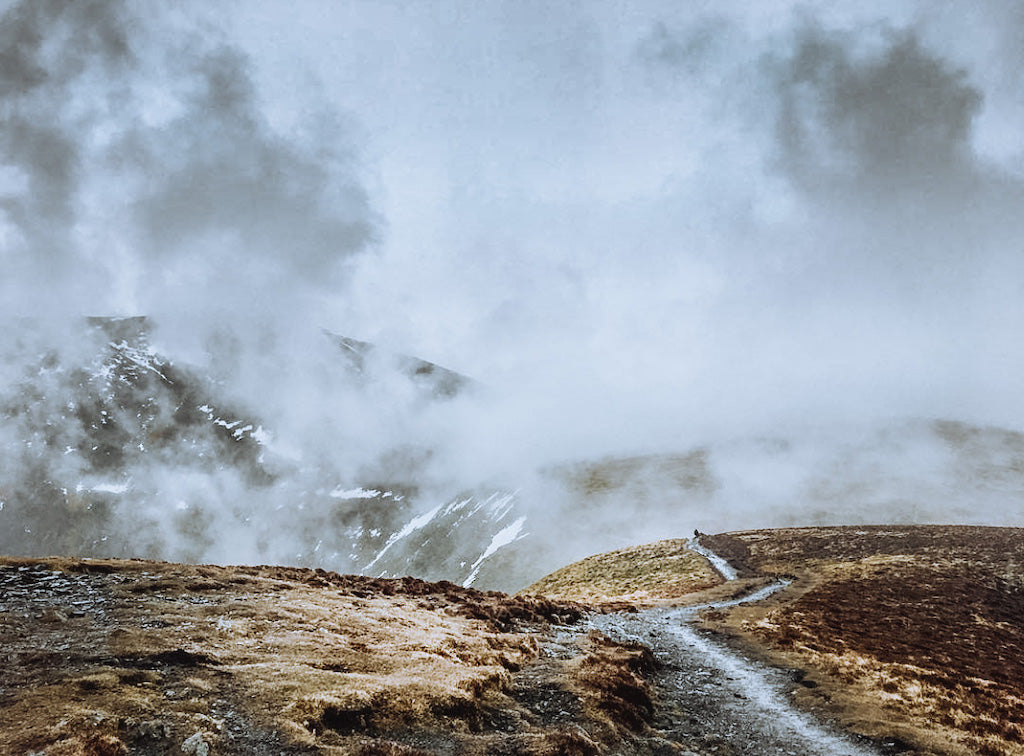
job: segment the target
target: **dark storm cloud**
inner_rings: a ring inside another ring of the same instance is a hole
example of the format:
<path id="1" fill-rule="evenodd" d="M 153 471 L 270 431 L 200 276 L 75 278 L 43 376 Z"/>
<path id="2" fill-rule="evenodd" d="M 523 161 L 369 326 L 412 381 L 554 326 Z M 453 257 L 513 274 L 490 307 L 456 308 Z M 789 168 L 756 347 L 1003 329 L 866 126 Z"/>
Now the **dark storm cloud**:
<path id="1" fill-rule="evenodd" d="M 164 256 L 203 234 L 224 232 L 236 235 L 246 257 L 259 256 L 287 262 L 285 268 L 311 281 L 328 272 L 339 258 L 364 247 L 371 235 L 366 197 L 355 183 L 332 187 L 334 173 L 344 156 L 331 153 L 326 140 L 313 151 L 305 145 L 287 142 L 269 133 L 261 119 L 243 55 L 222 47 L 190 61 L 187 77 L 194 84 L 183 99 L 184 113 L 159 133 L 143 132 L 133 138 L 125 154 L 138 147 L 147 176 L 160 176 L 156 182 L 146 182 L 133 208 L 153 252 Z"/>
<path id="2" fill-rule="evenodd" d="M 925 182 L 955 181 L 971 171 L 971 127 L 983 100 L 981 92 L 969 83 L 967 74 L 925 49 L 912 31 L 886 31 L 880 48 L 857 55 L 858 34 L 829 32 L 811 24 L 798 32 L 792 53 L 772 66 L 778 95 L 777 135 L 781 161 L 788 174 L 798 182 L 812 187 L 822 181 L 867 181 L 876 189 L 895 189 Z"/>
<path id="3" fill-rule="evenodd" d="M 884 297 L 927 296 L 936 311 L 947 311 L 948 302 L 973 297 L 975 277 L 987 278 L 995 267 L 1008 264 L 1017 272 L 1010 249 L 1024 229 L 1019 212 L 1024 186 L 1011 172 L 977 154 L 975 126 L 987 102 L 978 74 L 956 63 L 952 53 L 915 25 L 899 28 L 880 20 L 832 28 L 803 12 L 786 27 L 758 39 L 729 21 L 703 19 L 676 30 L 656 24 L 639 46 L 637 54 L 655 70 L 667 70 L 686 77 L 683 85 L 709 94 L 725 134 L 731 121 L 744 123 L 737 144 L 748 143 L 759 156 L 761 176 L 751 176 L 748 184 L 755 192 L 759 181 L 781 180 L 790 200 L 785 223 L 789 237 L 779 244 L 778 231 L 756 223 L 747 231 L 764 260 L 785 260 L 781 278 L 769 278 L 777 293 L 792 298 L 796 286 L 808 297 L 845 292 L 868 303 Z M 765 243 L 770 231 L 776 243 Z"/>
<path id="4" fill-rule="evenodd" d="M 829 31 L 809 22 L 796 30 L 790 51 L 774 56 L 765 67 L 774 98 L 775 136 L 771 165 L 784 176 L 808 209 L 809 257 L 821 259 L 813 279 L 831 287 L 855 285 L 872 297 L 879 291 L 867 281 L 890 290 L 887 295 L 912 297 L 924 311 L 950 313 L 953 302 L 976 309 L 979 290 L 996 266 L 1006 269 L 1009 244 L 1023 230 L 1016 208 L 1024 196 L 1020 182 L 979 157 L 974 150 L 974 125 L 984 103 L 984 94 L 965 71 L 923 44 L 917 32 L 876 26 L 847 31 Z"/>
<path id="5" fill-rule="evenodd" d="M 969 72 L 924 43 L 916 30 L 871 26 L 849 31 L 829 31 L 809 22 L 796 30 L 791 49 L 765 65 L 774 99 L 775 132 L 773 163 L 810 209 L 806 237 L 837 266 L 816 280 L 837 282 L 851 277 L 879 283 L 895 296 L 911 296 L 923 311 L 951 314 L 992 308 L 990 287 L 994 270 L 1012 278 L 1021 272 L 1017 251 L 1024 228 L 1019 211 L 1024 194 L 1020 179 L 977 153 L 975 128 L 986 97 Z"/>
<path id="6" fill-rule="evenodd" d="M 72 119 L 60 109 L 68 101 L 70 88 L 86 66 L 99 65 L 113 72 L 132 61 L 124 27 L 113 3 L 95 2 L 66 3 L 55 0 L 22 3 L 8 10 L 0 23 L 0 154 L 5 165 L 16 170 L 22 189 L 15 193 L 4 192 L 0 207 L 21 234 L 32 255 L 43 257 L 46 265 L 67 251 L 69 226 L 74 216 L 75 191 L 83 168 L 77 133 L 84 125 L 81 118 Z"/>
<path id="7" fill-rule="evenodd" d="M 962 69 L 926 46 L 913 29 L 895 29 L 879 23 L 838 30 L 826 28 L 812 19 L 797 17 L 791 28 L 766 40 L 755 39 L 727 18 L 711 17 L 700 18 L 677 30 L 659 21 L 639 42 L 636 54 L 652 69 L 679 72 L 701 87 L 711 87 L 715 100 L 738 103 L 744 117 L 758 122 L 752 131 L 765 122 L 774 124 L 773 140 L 776 166 L 798 185 L 816 189 L 819 183 L 870 182 L 876 188 L 910 186 L 925 180 L 944 181 L 974 171 L 971 140 L 973 123 L 983 104 L 983 93 Z"/>
<path id="8" fill-rule="evenodd" d="M 0 23 L 0 159 L 5 168 L 1 203 L 8 241 L 1 252 L 9 270 L 34 271 L 36 279 L 23 284 L 73 278 L 98 266 L 137 272 L 136 306 L 148 307 L 149 289 L 175 261 L 201 271 L 214 271 L 220 276 L 245 273 L 251 285 L 305 286 L 331 282 L 341 260 L 367 247 L 374 225 L 365 193 L 354 178 L 345 130 L 324 111 L 305 135 L 280 135 L 268 124 L 250 76 L 248 57 L 197 25 L 175 15 L 173 8 L 116 2 L 67 2 L 27 0 L 9 9 Z M 110 259 L 107 246 L 123 250 L 119 260 Z M 201 286 L 190 295 L 203 298 Z"/>
<path id="9" fill-rule="evenodd" d="M 679 69 L 690 75 L 695 75 L 705 70 L 712 56 L 719 51 L 729 22 L 722 18 L 706 18 L 689 28 L 676 33 L 663 22 L 656 22 L 652 29 L 639 43 L 638 52 L 640 58 L 649 64 Z"/>

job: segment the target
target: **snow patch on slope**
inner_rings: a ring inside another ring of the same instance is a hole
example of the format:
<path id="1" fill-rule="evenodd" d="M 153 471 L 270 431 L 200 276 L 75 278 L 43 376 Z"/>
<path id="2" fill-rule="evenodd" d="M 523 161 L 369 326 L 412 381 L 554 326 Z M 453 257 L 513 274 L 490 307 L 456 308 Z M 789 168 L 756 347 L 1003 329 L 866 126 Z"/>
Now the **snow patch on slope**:
<path id="1" fill-rule="evenodd" d="M 391 535 L 385 545 L 372 561 L 363 568 L 364 573 L 372 568 L 389 550 L 393 545 L 413 532 L 422 528 L 428 524 L 442 508 L 445 504 L 441 504 L 433 509 L 412 519 L 399 531 Z"/>
<path id="2" fill-rule="evenodd" d="M 369 490 L 359 487 L 348 489 L 338 486 L 328 494 L 331 498 L 347 500 L 360 499 L 365 499 L 388 498 L 392 495 L 392 491 L 384 492 L 374 489 Z"/>
<path id="3" fill-rule="evenodd" d="M 264 446 L 269 445 L 273 436 L 260 425 L 255 426 L 251 423 L 243 424 L 244 420 L 237 420 L 229 421 L 217 416 L 216 411 L 207 403 L 196 408 L 208 416 L 206 417 L 216 426 L 221 427 L 230 432 L 235 441 L 240 441 L 248 435 L 251 439 Z"/>
<path id="4" fill-rule="evenodd" d="M 524 515 L 494 535 L 489 545 L 472 566 L 470 575 L 463 583 L 463 587 L 470 587 L 478 575 L 481 564 L 499 549 L 512 543 L 522 536 L 519 535 L 527 519 Z"/>
<path id="5" fill-rule="evenodd" d="M 427 575 L 431 579 L 448 579 L 468 586 L 485 577 L 488 561 L 498 552 L 528 535 L 524 530 L 527 517 L 516 509 L 517 491 L 498 490 L 487 493 L 464 493 L 412 518 L 401 529 L 397 527 L 362 569 L 363 573 L 384 577 L 405 574 Z M 353 499 L 363 498 L 380 501 L 388 494 L 361 489 L 342 490 L 337 492 Z"/>
<path id="6" fill-rule="evenodd" d="M 130 485 L 130 481 L 122 481 L 118 482 L 102 482 L 87 486 L 83 483 L 76 484 L 76 493 L 81 493 L 86 491 L 97 493 L 122 494 L 126 493 L 129 489 Z"/>

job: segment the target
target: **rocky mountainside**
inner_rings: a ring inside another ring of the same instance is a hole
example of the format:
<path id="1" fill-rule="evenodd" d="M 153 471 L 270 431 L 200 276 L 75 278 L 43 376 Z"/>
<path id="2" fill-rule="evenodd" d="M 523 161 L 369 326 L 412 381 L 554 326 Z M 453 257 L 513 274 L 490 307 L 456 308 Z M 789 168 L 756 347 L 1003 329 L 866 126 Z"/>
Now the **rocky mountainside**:
<path id="1" fill-rule="evenodd" d="M 226 377 L 161 351 L 152 344 L 150 323 L 144 318 L 95 318 L 62 337 L 63 349 L 30 334 L 7 341 L 0 393 L 0 554 L 159 558 L 196 562 L 297 564 L 384 577 L 410 574 L 484 588 L 516 590 L 563 564 L 591 553 L 700 530 L 784 526 L 796 523 L 946 522 L 1015 525 L 1024 495 L 1024 434 L 952 421 L 914 419 L 852 428 L 789 430 L 775 436 L 721 441 L 677 454 L 653 454 L 558 463 L 531 475 L 525 489 L 512 479 L 497 485 L 423 489 L 434 449 L 406 444 L 380 448 L 367 464 L 347 464 L 358 448 L 333 447 L 310 454 L 281 443 L 279 421 L 256 402 L 240 400 Z M 358 405 L 364 395 L 391 412 L 444 408 L 482 389 L 471 379 L 436 365 L 345 337 L 323 334 L 316 343 L 333 391 Z M 309 411 L 300 397 L 283 397 L 285 411 Z M 322 424 L 355 422 L 323 410 Z M 391 423 L 391 417 L 365 417 L 357 422 Z"/>
<path id="2" fill-rule="evenodd" d="M 381 481 L 371 468 L 360 478 L 344 478 L 340 469 L 275 448 L 274 430 L 256 407 L 240 404 L 217 378 L 157 350 L 150 342 L 150 325 L 145 318 L 93 318 L 61 341 L 75 345 L 61 349 L 27 336 L 12 343 L 5 355 L 7 380 L 0 388 L 0 553 L 167 557 L 193 561 L 211 559 L 326 564 L 354 571 L 370 563 L 416 511 L 416 484 L 411 475 Z M 395 356 L 387 365 L 427 401 L 445 401 L 472 384 L 455 372 L 409 357 Z M 375 350 L 368 344 L 325 334 L 322 348 L 331 354 L 339 392 L 355 392 L 375 378 L 368 363 Z M 291 552 L 282 552 L 275 542 L 286 542 Z"/>
<path id="3" fill-rule="evenodd" d="M 185 496 L 173 503 L 147 479 L 146 472 L 164 466 L 185 477 L 200 478 L 228 469 L 248 486 L 265 486 L 274 476 L 261 462 L 260 449 L 265 430 L 233 408 L 219 404 L 209 384 L 192 372 L 173 363 L 150 346 L 144 318 L 94 319 L 74 335 L 80 346 L 73 361 L 48 345 L 18 342 L 19 352 L 4 356 L 20 370 L 4 388 L 0 401 L 4 430 L 2 447 L 4 478 L 0 485 L 5 527 L 0 528 L 0 547 L 5 553 L 108 554 L 159 549 L 161 544 L 136 541 L 148 518 L 159 516 L 153 509 L 161 506 L 177 511 L 166 515 L 181 528 L 201 526 L 185 524 L 194 506 Z"/>

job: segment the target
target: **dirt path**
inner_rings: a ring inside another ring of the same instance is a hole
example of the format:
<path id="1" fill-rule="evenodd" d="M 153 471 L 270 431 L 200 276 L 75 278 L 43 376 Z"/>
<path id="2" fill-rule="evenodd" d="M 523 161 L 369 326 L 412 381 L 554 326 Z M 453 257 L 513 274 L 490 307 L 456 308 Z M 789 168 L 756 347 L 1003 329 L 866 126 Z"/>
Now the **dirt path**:
<path id="1" fill-rule="evenodd" d="M 652 609 L 633 614 L 610 614 L 593 618 L 593 625 L 615 639 L 639 641 L 649 646 L 664 666 L 657 678 L 662 697 L 654 726 L 668 740 L 678 742 L 700 754 L 727 756 L 734 754 L 821 756 L 867 756 L 894 752 L 882 745 L 844 733 L 794 707 L 790 700 L 800 678 L 798 674 L 768 667 L 746 658 L 694 624 L 699 610 L 729 607 L 744 602 L 761 600 L 789 584 L 780 580 L 748 596 L 693 607 Z M 708 559 L 725 575 L 734 574 L 726 561 L 711 553 Z"/>

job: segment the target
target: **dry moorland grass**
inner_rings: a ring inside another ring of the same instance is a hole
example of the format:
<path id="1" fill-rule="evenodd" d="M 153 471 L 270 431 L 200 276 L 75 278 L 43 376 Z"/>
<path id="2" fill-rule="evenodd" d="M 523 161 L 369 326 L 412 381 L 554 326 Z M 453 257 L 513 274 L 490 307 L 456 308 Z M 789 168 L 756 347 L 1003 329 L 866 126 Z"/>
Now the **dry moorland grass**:
<path id="1" fill-rule="evenodd" d="M 594 635 L 570 644 L 557 660 L 541 654 L 550 624 L 572 622 L 581 616 L 580 606 L 533 597 L 513 597 L 413 579 L 382 580 L 293 568 L 191 566 L 139 561 L 0 558 L 0 754 L 93 755 L 195 753 L 279 754 L 346 753 L 371 754 L 456 753 L 590 754 L 627 747 L 650 715 L 643 652 Z M 553 697 L 578 714 L 571 722 L 548 714 Z"/>
<path id="2" fill-rule="evenodd" d="M 677 599 L 721 584 L 723 580 L 704 558 L 690 549 L 685 539 L 674 539 L 605 553 L 589 557 L 560 569 L 524 589 L 523 594 L 535 594 L 558 600 L 568 600 L 607 605 L 626 603 L 643 604 Z"/>
<path id="3" fill-rule="evenodd" d="M 796 699 L 806 707 L 823 711 L 863 735 L 900 740 L 919 754 L 1024 754 L 1024 529 L 953 526 L 860 526 L 749 531 L 702 537 L 701 542 L 738 568 L 741 580 L 712 588 L 718 575 L 680 539 L 593 556 L 551 574 L 526 590 L 545 596 L 578 599 L 619 609 L 626 604 L 691 603 L 746 589 L 775 575 L 796 578 L 788 589 L 763 602 L 705 614 L 705 626 L 730 635 L 771 662 L 803 670 L 806 676 Z"/>
<path id="4" fill-rule="evenodd" d="M 647 682 L 654 663 L 645 647 L 549 630 L 582 616 L 580 604 L 527 595 L 513 597 L 413 579 L 383 580 L 292 568 L 191 566 L 139 561 L 0 559 L 0 754 L 115 756 L 128 753 L 363 754 L 467 753 L 548 754 L 645 753 L 655 695 Z M 764 602 L 709 614 L 705 622 L 778 663 L 807 671 L 797 701 L 837 718 L 854 731 L 877 737 L 898 737 L 922 754 L 1024 754 L 1024 529 L 890 526 L 751 531 L 704 537 L 701 541 L 740 568 L 743 579 L 725 584 L 681 539 L 600 555 L 560 570 L 529 590 L 602 602 L 606 607 L 704 600 L 785 574 L 796 578 L 790 588 Z"/>
<path id="5" fill-rule="evenodd" d="M 801 695 L 808 705 L 825 707 L 855 729 L 869 735 L 897 735 L 926 754 L 1024 754 L 1024 530 L 1008 528 L 918 526 L 885 526 L 788 529 L 732 533 L 704 538 L 704 543 L 750 573 L 796 575 L 794 588 L 774 602 L 715 615 L 710 625 L 737 633 L 770 649 L 777 660 L 811 670 L 810 688 Z"/>

